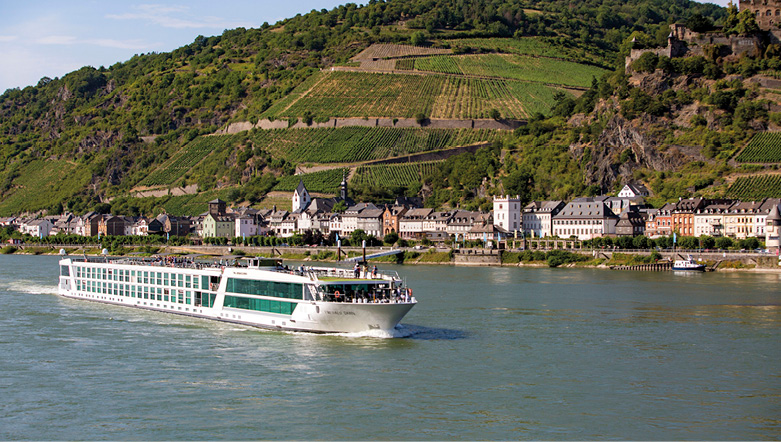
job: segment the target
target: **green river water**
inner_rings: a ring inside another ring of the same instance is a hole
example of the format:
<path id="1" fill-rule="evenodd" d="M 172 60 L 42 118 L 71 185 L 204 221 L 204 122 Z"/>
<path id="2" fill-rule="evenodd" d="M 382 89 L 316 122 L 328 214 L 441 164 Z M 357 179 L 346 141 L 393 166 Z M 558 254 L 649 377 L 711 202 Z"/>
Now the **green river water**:
<path id="1" fill-rule="evenodd" d="M 0 256 L 0 439 L 174 440 L 321 439 L 362 440 L 581 440 L 585 439 L 774 440 L 781 438 L 781 290 L 781 274 L 688 274 L 627 272 L 589 269 L 458 268 L 449 266 L 380 266 L 398 271 L 407 280 L 419 302 L 394 333 L 400 338 L 320 335 L 264 331 L 222 323 L 56 297 L 57 257 Z"/>

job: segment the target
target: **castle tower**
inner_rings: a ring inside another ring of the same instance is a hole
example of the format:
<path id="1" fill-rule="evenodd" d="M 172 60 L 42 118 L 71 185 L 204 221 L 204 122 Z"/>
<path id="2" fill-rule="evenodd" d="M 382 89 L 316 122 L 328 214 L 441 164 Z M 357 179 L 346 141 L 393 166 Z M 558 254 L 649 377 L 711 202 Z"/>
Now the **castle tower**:
<path id="1" fill-rule="evenodd" d="M 781 214 L 779 211 L 778 206 L 773 206 L 766 219 L 765 234 L 765 242 L 768 249 L 778 250 L 781 246 Z"/>
<path id="2" fill-rule="evenodd" d="M 300 180 L 299 184 L 294 193 L 292 199 L 292 212 L 296 213 L 304 211 L 309 205 L 311 201 L 311 198 L 302 180 Z"/>
<path id="3" fill-rule="evenodd" d="M 225 215 L 226 211 L 226 203 L 218 198 L 209 202 L 209 213 L 216 216 L 220 216 Z"/>
<path id="4" fill-rule="evenodd" d="M 494 195 L 493 202 L 494 224 L 499 226 L 509 232 L 519 231 L 522 227 L 521 206 L 521 201 L 519 196 L 512 197 L 503 195 L 498 197 Z"/>

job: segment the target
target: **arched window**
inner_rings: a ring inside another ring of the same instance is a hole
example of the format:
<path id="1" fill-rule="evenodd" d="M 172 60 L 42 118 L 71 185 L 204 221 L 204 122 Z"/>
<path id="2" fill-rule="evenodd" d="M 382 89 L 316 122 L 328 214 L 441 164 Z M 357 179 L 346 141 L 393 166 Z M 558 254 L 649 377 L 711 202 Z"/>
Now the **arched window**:
<path id="1" fill-rule="evenodd" d="M 772 16 L 772 10 L 768 9 L 766 12 L 766 16 Z"/>
<path id="2" fill-rule="evenodd" d="M 775 16 L 781 16 L 781 9 L 777 9 L 775 12 Z"/>

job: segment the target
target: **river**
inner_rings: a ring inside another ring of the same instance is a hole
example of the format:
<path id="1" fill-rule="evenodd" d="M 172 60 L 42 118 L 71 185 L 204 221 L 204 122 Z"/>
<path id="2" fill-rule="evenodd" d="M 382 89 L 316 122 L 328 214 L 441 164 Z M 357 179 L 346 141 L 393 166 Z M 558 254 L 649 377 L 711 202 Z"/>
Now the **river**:
<path id="1" fill-rule="evenodd" d="M 194 440 L 198 439 L 487 440 L 529 439 L 568 440 L 598 439 L 771 440 L 781 439 L 781 332 L 780 274 L 711 273 L 690 274 L 626 272 L 591 269 L 459 268 L 448 266 L 380 266 L 398 271 L 414 289 L 419 304 L 404 318 L 395 338 L 319 335 L 265 331 L 204 320 L 56 297 L 57 257 L 0 255 L 0 374 L 0 439 Z"/>

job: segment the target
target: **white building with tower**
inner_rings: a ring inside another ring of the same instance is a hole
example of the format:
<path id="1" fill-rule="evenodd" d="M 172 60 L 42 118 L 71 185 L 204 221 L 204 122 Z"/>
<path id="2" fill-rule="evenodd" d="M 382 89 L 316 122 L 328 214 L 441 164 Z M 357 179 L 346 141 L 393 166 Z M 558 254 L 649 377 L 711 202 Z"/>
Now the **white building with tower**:
<path id="1" fill-rule="evenodd" d="M 503 196 L 494 196 L 493 201 L 494 224 L 511 233 L 522 229 L 522 209 L 520 196 Z"/>

